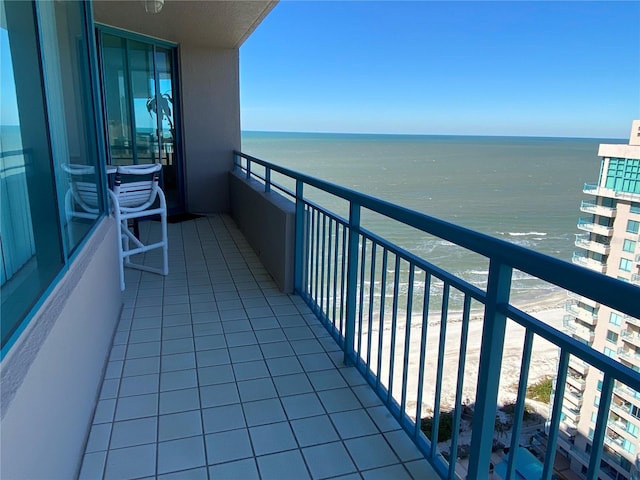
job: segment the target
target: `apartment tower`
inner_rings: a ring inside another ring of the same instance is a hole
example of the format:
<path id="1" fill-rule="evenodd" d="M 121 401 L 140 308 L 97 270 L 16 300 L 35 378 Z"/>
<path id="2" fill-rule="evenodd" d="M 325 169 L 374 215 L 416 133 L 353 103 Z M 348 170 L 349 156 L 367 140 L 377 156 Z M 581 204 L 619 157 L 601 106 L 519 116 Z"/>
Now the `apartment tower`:
<path id="1" fill-rule="evenodd" d="M 583 214 L 579 220 L 575 244 L 577 249 L 573 256 L 573 263 L 640 286 L 640 120 L 633 121 L 628 144 L 600 144 L 598 154 L 602 159 L 598 184 L 585 184 L 584 193 L 590 195 L 590 199 L 582 201 L 580 209 Z M 565 332 L 635 370 L 640 372 L 640 319 L 623 315 L 607 307 L 578 296 L 571 296 L 566 303 L 567 314 L 564 319 Z M 602 373 L 573 357 L 570 361 L 562 411 L 561 433 L 558 445 L 571 461 L 571 469 L 584 476 L 587 471 L 602 382 Z M 621 385 L 615 385 L 607 427 L 600 475 L 602 479 L 626 480 L 637 476 L 637 460 L 640 455 L 640 393 Z"/>

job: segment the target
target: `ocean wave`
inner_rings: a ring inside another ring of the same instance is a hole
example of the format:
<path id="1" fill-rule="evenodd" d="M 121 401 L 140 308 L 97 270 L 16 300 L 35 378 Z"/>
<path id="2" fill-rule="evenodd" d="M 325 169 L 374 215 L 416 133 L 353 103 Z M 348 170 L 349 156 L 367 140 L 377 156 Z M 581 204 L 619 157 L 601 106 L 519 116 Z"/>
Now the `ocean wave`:
<path id="1" fill-rule="evenodd" d="M 542 237 L 547 235 L 547 233 L 545 232 L 539 232 L 534 231 L 530 232 L 507 232 L 507 235 L 510 236 L 518 237 L 523 236 L 531 236 Z"/>
<path id="2" fill-rule="evenodd" d="M 467 274 L 474 275 L 481 275 L 486 276 L 490 273 L 489 272 L 488 270 L 471 270 L 467 272 L 469 273 Z"/>

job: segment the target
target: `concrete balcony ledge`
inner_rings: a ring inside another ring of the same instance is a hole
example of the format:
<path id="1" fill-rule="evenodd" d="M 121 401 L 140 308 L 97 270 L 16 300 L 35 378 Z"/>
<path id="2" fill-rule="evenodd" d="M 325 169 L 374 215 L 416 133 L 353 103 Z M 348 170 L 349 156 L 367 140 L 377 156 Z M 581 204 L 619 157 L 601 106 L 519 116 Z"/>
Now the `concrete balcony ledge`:
<path id="1" fill-rule="evenodd" d="M 170 225 L 170 274 L 166 277 L 128 270 L 123 313 L 117 330 L 78 478 L 183 478 L 240 479 L 322 478 L 352 475 L 358 478 L 434 479 L 438 476 L 356 369 L 343 365 L 343 352 L 299 296 L 282 294 L 231 218 L 221 215 Z M 143 224 L 141 233 L 154 235 L 155 222 Z M 149 252 L 144 262 L 156 261 Z"/>

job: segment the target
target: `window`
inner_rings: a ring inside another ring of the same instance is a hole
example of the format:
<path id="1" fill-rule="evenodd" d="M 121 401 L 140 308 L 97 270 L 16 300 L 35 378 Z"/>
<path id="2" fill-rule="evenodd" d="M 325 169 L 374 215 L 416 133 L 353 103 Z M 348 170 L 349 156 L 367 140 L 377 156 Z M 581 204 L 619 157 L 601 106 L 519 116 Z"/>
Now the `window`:
<path id="1" fill-rule="evenodd" d="M 638 221 L 632 220 L 628 220 L 627 223 L 626 231 L 629 233 L 637 234 L 640 230 L 640 222 Z"/>
<path id="2" fill-rule="evenodd" d="M 591 418 L 591 422 L 593 423 L 596 423 L 597 419 L 597 412 L 592 412 Z"/>
<path id="3" fill-rule="evenodd" d="M 632 454 L 636 453 L 635 452 L 635 446 L 632 442 L 627 439 L 624 439 L 622 447 L 624 450 Z"/>
<path id="4" fill-rule="evenodd" d="M 610 330 L 607 330 L 607 334 L 606 337 L 607 341 L 613 343 L 617 343 L 619 336 L 618 334 Z"/>
<path id="5" fill-rule="evenodd" d="M 615 352 L 615 351 L 607 347 L 605 347 L 603 353 L 604 351 L 604 354 L 612 358 L 614 358 L 616 353 Z"/>
<path id="6" fill-rule="evenodd" d="M 640 193 L 640 160 L 619 158 L 611 158 L 609 161 L 605 186 L 613 190 L 631 193 Z"/>
<path id="7" fill-rule="evenodd" d="M 611 312 L 610 316 L 609 323 L 614 325 L 616 326 L 620 326 L 622 321 L 622 317 L 620 314 L 613 312 Z"/>
<path id="8" fill-rule="evenodd" d="M 633 423 L 627 422 L 626 431 L 632 435 L 632 436 L 637 438 L 638 436 L 639 431 L 639 427 Z"/>
<path id="9" fill-rule="evenodd" d="M 0 121 L 0 214 L 1 222 L 0 250 L 1 344 L 3 351 L 13 336 L 17 335 L 25 318 L 64 267 L 72 253 L 103 213 L 104 195 L 98 173 L 98 154 L 94 104 L 89 72 L 89 42 L 93 37 L 85 30 L 87 9 L 92 7 L 81 2 L 41 2 L 35 10 L 32 2 L 7 2 L 0 0 L 0 44 L 2 96 L 3 111 Z M 93 211 L 83 218 L 74 215 L 80 207 L 72 200 L 70 174 L 73 165 L 83 166 L 83 181 L 93 185 Z"/>
<path id="10" fill-rule="evenodd" d="M 594 406 L 599 406 L 600 398 L 601 397 L 597 395 L 595 396 L 594 397 Z"/>
<path id="11" fill-rule="evenodd" d="M 623 258 L 622 259 L 621 257 L 619 266 L 620 270 L 622 270 L 626 272 L 631 272 L 631 270 L 633 266 L 633 261 L 629 259 Z"/>
<path id="12" fill-rule="evenodd" d="M 634 253 L 635 251 L 636 246 L 636 242 L 628 239 L 625 239 L 623 243 L 623 251 L 631 253 Z"/>
<path id="13" fill-rule="evenodd" d="M 630 208 L 630 212 L 633 213 L 640 213 L 640 203 L 636 202 L 632 202 Z"/>

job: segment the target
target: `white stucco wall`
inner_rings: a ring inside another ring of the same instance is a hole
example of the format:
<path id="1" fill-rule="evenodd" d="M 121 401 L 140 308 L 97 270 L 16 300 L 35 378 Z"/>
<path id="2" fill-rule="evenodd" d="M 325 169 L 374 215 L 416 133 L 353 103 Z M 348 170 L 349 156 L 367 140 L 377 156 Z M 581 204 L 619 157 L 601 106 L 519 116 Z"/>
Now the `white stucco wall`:
<path id="1" fill-rule="evenodd" d="M 1 363 L 0 479 L 73 479 L 78 472 L 113 336 L 122 305 L 118 270 L 115 220 L 109 217 L 101 222 L 63 277 Z"/>
<path id="2" fill-rule="evenodd" d="M 229 212 L 228 173 L 233 164 L 233 150 L 241 148 L 239 88 L 239 53 L 237 49 L 219 49 L 180 44 L 180 53 L 182 108 L 187 209 L 193 213 Z"/>

